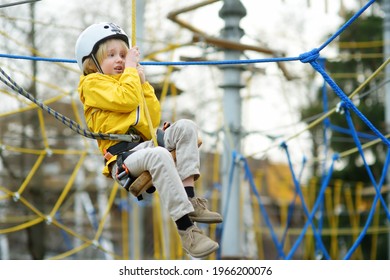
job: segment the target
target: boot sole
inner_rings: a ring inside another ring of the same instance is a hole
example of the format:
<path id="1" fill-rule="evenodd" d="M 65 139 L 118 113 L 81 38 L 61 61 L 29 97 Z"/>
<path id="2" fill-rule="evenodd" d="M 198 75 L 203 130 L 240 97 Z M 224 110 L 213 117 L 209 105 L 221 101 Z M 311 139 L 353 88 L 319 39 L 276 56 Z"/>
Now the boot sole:
<path id="1" fill-rule="evenodd" d="M 224 220 L 222 219 L 214 219 L 208 218 L 210 219 L 204 218 L 200 218 L 193 216 L 189 216 L 192 221 L 195 222 L 211 224 L 214 223 L 220 223 Z"/>
<path id="2" fill-rule="evenodd" d="M 217 244 L 208 250 L 202 253 L 198 254 L 192 254 L 187 250 L 184 248 L 183 248 L 185 252 L 195 258 L 201 258 L 205 257 L 218 250 L 219 249 L 219 245 Z"/>

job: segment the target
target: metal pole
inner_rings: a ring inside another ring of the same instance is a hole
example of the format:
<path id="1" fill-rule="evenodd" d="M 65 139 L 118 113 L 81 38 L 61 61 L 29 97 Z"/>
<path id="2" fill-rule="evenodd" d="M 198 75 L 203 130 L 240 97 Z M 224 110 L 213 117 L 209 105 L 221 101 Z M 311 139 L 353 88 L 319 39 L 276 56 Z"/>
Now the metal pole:
<path id="1" fill-rule="evenodd" d="M 145 225 L 141 222 L 145 214 L 144 208 L 130 195 L 129 197 L 131 200 L 130 202 L 132 211 L 129 217 L 130 230 L 129 235 L 131 240 L 130 245 L 130 259 L 142 259 L 145 257 L 144 252 Z M 143 41 L 138 38 L 143 38 L 144 34 L 144 18 L 146 1 L 136 0 L 136 10 L 131 12 L 136 12 L 136 25 L 135 30 L 136 34 L 132 34 L 131 36 L 136 36 L 136 44 L 141 51 L 141 61 L 143 52 L 144 54 L 143 45 Z"/>
<path id="2" fill-rule="evenodd" d="M 221 86 L 224 90 L 223 104 L 225 125 L 224 150 L 222 158 L 222 212 L 225 216 L 224 219 L 221 244 L 221 258 L 226 259 L 233 259 L 242 258 L 242 233 L 240 219 L 240 188 L 241 176 L 240 168 L 234 168 L 233 182 L 229 182 L 230 178 L 229 170 L 232 163 L 232 151 L 234 150 L 241 154 L 241 127 L 241 103 L 240 90 L 243 86 L 241 82 L 242 67 L 231 65 L 221 66 L 223 73 L 223 83 Z M 246 14 L 246 9 L 239 0 L 224 0 L 224 3 L 218 15 L 225 21 L 225 26 L 221 32 L 221 38 L 238 42 L 245 32 L 238 25 L 240 21 Z M 224 56 L 226 60 L 239 60 L 242 52 L 238 50 L 224 49 Z M 232 189 L 228 189 L 230 184 Z"/>
<path id="3" fill-rule="evenodd" d="M 385 16 L 383 22 L 383 30 L 384 52 L 384 61 L 390 56 L 390 0 L 383 0 L 383 8 Z M 390 83 L 385 83 L 385 114 L 386 132 L 389 133 L 390 131 Z M 388 64 L 385 69 L 385 81 L 388 81 L 390 78 L 390 67 Z M 390 259 L 390 233 L 388 233 L 388 239 L 387 237 L 388 245 L 388 259 Z M 387 201 L 390 209 L 390 190 L 387 196 Z M 390 179 L 390 172 L 387 175 L 387 185 L 389 185 Z M 388 223 L 389 225 L 389 220 Z"/>

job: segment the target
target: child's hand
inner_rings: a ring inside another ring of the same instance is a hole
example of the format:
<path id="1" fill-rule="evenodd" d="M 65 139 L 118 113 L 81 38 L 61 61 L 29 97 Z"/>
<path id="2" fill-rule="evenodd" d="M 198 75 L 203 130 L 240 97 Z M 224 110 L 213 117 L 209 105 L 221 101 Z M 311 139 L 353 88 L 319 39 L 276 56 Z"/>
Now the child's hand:
<path id="1" fill-rule="evenodd" d="M 139 64 L 138 64 L 136 68 L 138 72 L 140 79 L 141 84 L 143 84 L 146 80 L 145 78 L 144 67 Z"/>
<path id="2" fill-rule="evenodd" d="M 135 47 L 130 48 L 128 52 L 127 53 L 125 61 L 125 67 L 131 67 L 136 68 L 139 62 L 140 58 L 140 54 L 139 50 L 137 46 L 133 46 Z"/>

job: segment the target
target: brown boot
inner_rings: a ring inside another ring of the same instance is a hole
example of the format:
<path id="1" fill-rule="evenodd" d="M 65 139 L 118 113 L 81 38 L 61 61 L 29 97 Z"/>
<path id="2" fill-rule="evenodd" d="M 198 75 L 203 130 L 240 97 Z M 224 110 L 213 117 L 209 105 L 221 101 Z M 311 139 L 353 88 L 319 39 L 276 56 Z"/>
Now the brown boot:
<path id="1" fill-rule="evenodd" d="M 207 209 L 207 200 L 203 198 L 193 197 L 195 198 L 189 198 L 189 199 L 192 204 L 194 208 L 194 212 L 192 212 L 188 214 L 191 219 L 193 222 L 206 223 L 221 223 L 223 220 L 222 216 L 218 213 L 217 212 L 213 212 Z"/>
<path id="2" fill-rule="evenodd" d="M 208 236 L 204 235 L 202 231 L 194 225 L 185 230 L 178 230 L 179 235 L 182 241 L 182 246 L 185 251 L 193 257 L 197 258 L 201 258 L 206 256 L 216 251 L 219 247 L 218 243 L 209 238 Z"/>

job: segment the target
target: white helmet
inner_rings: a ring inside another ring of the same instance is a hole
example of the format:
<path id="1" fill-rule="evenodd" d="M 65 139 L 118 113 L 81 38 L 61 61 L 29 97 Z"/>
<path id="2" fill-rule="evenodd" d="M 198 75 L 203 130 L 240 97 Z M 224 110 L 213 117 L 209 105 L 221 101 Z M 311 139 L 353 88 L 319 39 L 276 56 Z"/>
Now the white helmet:
<path id="1" fill-rule="evenodd" d="M 97 51 L 99 44 L 103 41 L 107 39 L 113 38 L 117 38 L 123 40 L 129 47 L 129 39 L 126 33 L 117 25 L 113 23 L 106 22 L 102 22 L 90 26 L 83 31 L 78 38 L 75 47 L 75 53 L 76 59 L 79 67 L 83 72 L 83 62 L 85 58 Z"/>

